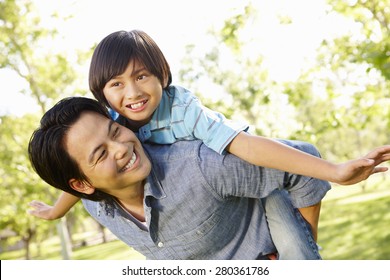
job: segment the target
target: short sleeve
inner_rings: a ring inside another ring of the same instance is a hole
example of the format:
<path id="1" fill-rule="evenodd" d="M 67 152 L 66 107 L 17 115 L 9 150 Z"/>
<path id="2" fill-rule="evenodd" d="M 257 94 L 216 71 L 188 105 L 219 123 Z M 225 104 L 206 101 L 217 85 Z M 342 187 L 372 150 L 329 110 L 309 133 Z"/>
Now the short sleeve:
<path id="1" fill-rule="evenodd" d="M 199 99 L 195 96 L 187 92 L 184 101 L 173 105 L 178 107 L 180 106 L 183 108 L 172 108 L 172 126 L 176 138 L 184 138 L 190 135 L 196 139 L 202 140 L 205 145 L 220 154 L 223 154 L 227 145 L 242 131 L 247 131 L 249 127 L 246 123 L 233 121 L 226 118 L 223 114 L 214 111 L 202 105 Z"/>

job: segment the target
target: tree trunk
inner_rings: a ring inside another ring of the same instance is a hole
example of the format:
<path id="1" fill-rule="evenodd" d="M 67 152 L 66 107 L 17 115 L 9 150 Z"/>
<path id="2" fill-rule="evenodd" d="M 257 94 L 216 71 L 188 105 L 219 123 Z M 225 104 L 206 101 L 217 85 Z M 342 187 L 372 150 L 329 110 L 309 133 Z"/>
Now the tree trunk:
<path id="1" fill-rule="evenodd" d="M 22 240 L 24 241 L 25 251 L 25 258 L 26 260 L 30 260 L 31 259 L 30 252 L 30 242 L 26 240 Z"/>
<path id="2" fill-rule="evenodd" d="M 68 229 L 67 231 L 66 219 L 64 216 L 63 219 L 62 217 L 57 225 L 57 230 L 60 237 L 61 245 L 61 253 L 64 260 L 69 260 L 71 259 L 72 249 L 72 245 L 70 239 Z"/>
<path id="3" fill-rule="evenodd" d="M 26 233 L 26 234 L 22 239 L 24 243 L 25 249 L 25 258 L 26 260 L 30 260 L 31 259 L 30 250 L 30 242 L 32 238 L 35 233 L 35 231 L 30 228 L 29 228 Z"/>
<path id="4" fill-rule="evenodd" d="M 102 237 L 102 241 L 103 243 L 107 243 L 108 240 L 107 239 L 106 230 L 105 232 L 105 227 L 100 224 L 99 225 L 99 229 L 101 233 Z"/>

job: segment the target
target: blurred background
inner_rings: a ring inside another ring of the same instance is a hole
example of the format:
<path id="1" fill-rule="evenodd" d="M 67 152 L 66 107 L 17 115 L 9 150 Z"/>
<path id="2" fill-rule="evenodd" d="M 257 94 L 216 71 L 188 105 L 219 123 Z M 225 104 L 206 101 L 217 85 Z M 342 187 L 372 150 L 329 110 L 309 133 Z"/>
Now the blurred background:
<path id="1" fill-rule="evenodd" d="M 198 95 L 205 105 L 233 119 L 244 120 L 251 124 L 252 132 L 269 137 L 297 139 L 310 142 L 318 147 L 323 157 L 331 161 L 340 162 L 363 155 L 374 147 L 390 143 L 389 127 L 390 105 L 390 0 L 341 0 L 337 1 L 315 0 L 272 0 L 190 1 L 168 0 L 122 1 L 118 0 L 100 1 L 0 0 L 0 259 L 144 259 L 141 255 L 122 243 L 90 219 L 79 202 L 66 217 L 56 221 L 44 221 L 27 214 L 28 202 L 38 199 L 53 205 L 60 193 L 41 181 L 31 168 L 27 154 L 27 143 L 42 114 L 61 98 L 78 95 L 91 97 L 87 82 L 89 64 L 93 49 L 100 40 L 113 31 L 139 29 L 148 33 L 159 45 L 171 66 L 174 84 L 182 85 Z M 319 243 L 323 259 L 390 259 L 390 178 L 387 173 L 372 176 L 367 182 L 351 186 L 334 186 L 323 202 L 319 232 Z"/>

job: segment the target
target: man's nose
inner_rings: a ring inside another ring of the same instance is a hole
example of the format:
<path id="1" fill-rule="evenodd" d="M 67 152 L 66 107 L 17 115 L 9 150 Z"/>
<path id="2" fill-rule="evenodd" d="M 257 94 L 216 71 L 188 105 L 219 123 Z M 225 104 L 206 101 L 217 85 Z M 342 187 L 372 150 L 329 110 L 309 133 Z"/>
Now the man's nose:
<path id="1" fill-rule="evenodd" d="M 111 145 L 114 150 L 114 153 L 115 159 L 121 159 L 126 156 L 127 153 L 129 148 L 127 144 L 120 142 L 117 141 L 113 141 Z"/>

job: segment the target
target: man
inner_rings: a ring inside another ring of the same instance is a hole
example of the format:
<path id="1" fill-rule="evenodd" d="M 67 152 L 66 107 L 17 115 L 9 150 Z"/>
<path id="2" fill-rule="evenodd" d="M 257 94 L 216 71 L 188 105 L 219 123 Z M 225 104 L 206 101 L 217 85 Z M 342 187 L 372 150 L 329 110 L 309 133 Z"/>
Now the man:
<path id="1" fill-rule="evenodd" d="M 318 203 L 328 190 L 319 187 L 317 191 L 307 191 L 307 181 L 301 181 L 299 176 L 272 169 L 266 169 L 249 164 L 230 154 L 222 156 L 210 150 L 199 141 L 184 141 L 169 145 L 141 145 L 134 133 L 111 120 L 107 112 L 98 102 L 85 98 L 70 98 L 62 101 L 46 113 L 41 121 L 41 127 L 34 133 L 29 145 L 30 160 L 38 174 L 49 184 L 82 198 L 85 208 L 96 220 L 108 228 L 123 241 L 147 257 L 153 259 L 263 259 L 276 251 L 267 223 L 261 198 L 272 198 L 272 192 L 277 188 L 289 190 L 292 201 L 299 204 L 300 200 L 311 200 L 313 204 Z M 308 243 L 308 248 L 315 253 L 315 243 L 306 224 L 292 206 L 289 200 L 281 201 L 281 217 L 290 219 L 292 228 L 299 228 L 295 241 Z M 389 158 L 390 146 L 375 149 L 363 159 L 375 160 L 374 166 L 359 168 L 359 177 L 364 173 L 366 178 L 372 174 L 387 170 L 376 166 Z M 346 177 L 356 177 L 355 171 Z"/>

